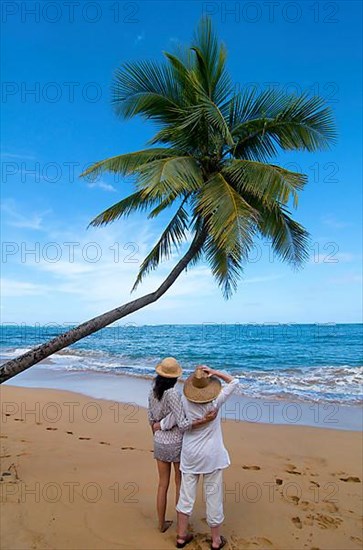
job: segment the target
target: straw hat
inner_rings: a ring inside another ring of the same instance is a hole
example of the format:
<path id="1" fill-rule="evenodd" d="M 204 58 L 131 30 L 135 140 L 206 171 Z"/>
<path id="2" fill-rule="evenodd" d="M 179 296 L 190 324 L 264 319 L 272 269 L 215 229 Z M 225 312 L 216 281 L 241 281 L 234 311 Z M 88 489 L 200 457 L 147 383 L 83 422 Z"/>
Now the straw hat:
<path id="1" fill-rule="evenodd" d="M 196 403 L 206 403 L 211 401 L 217 397 L 221 390 L 221 382 L 216 376 L 209 377 L 207 373 L 200 367 L 197 367 L 194 373 L 187 378 L 184 385 L 184 396 L 190 401 Z"/>
<path id="2" fill-rule="evenodd" d="M 157 366 L 155 370 L 160 375 L 167 378 L 176 378 L 182 375 L 182 369 L 176 359 L 172 357 L 167 357 L 162 360 Z"/>

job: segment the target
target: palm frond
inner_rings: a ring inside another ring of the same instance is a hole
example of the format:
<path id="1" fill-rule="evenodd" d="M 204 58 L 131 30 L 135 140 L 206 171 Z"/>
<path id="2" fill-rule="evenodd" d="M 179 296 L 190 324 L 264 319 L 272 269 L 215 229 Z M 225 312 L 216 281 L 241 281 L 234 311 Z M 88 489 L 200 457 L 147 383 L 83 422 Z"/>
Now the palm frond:
<path id="1" fill-rule="evenodd" d="M 229 125 L 233 134 L 238 135 L 239 131 L 243 128 L 243 124 L 251 121 L 269 118 L 275 118 L 286 106 L 287 100 L 289 96 L 282 94 L 278 94 L 273 90 L 269 90 L 259 93 L 255 90 L 247 90 L 237 93 L 236 92 L 227 104 L 229 108 Z"/>
<path id="2" fill-rule="evenodd" d="M 171 67 L 165 64 L 158 63 L 151 61 L 136 62 L 126 63 L 120 68 L 116 70 L 113 83 L 112 90 L 113 97 L 112 102 L 117 114 L 125 118 L 129 118 L 139 114 L 143 116 L 160 122 L 169 123 L 173 121 L 177 118 L 177 110 L 184 105 L 184 99 L 182 91 L 174 77 Z"/>
<path id="3" fill-rule="evenodd" d="M 276 255 L 280 257 L 282 261 L 287 261 L 296 268 L 301 267 L 310 255 L 308 249 L 310 240 L 309 235 L 305 228 L 300 224 L 291 218 L 290 212 L 282 206 L 276 204 L 274 205 L 260 205 L 259 211 L 261 215 L 259 221 L 258 228 L 262 236 L 270 240 L 273 249 Z"/>
<path id="4" fill-rule="evenodd" d="M 110 207 L 101 213 L 90 222 L 89 226 L 99 226 L 106 225 L 122 217 L 122 216 L 126 217 L 132 212 L 145 210 L 159 202 L 157 197 L 145 197 L 142 191 L 137 191 L 129 196 Z"/>
<path id="5" fill-rule="evenodd" d="M 307 181 L 306 175 L 284 169 L 275 165 L 246 160 L 232 160 L 222 171 L 228 181 L 231 182 L 242 196 L 246 193 L 252 194 L 265 201 L 277 201 L 283 204 L 287 204 L 292 196 L 294 205 L 296 208 L 298 203 L 298 192 L 302 190 Z"/>
<path id="6" fill-rule="evenodd" d="M 166 199 L 161 200 L 160 204 L 150 211 L 148 215 L 148 219 L 151 219 L 156 217 L 162 212 L 166 209 L 173 205 L 175 200 L 174 196 L 171 193 L 170 195 L 165 198 Z M 185 205 L 188 201 L 192 193 L 188 192 L 184 194 L 184 198 L 182 200 L 182 204 Z"/>
<path id="7" fill-rule="evenodd" d="M 209 179 L 196 196 L 196 201 L 195 210 L 205 221 L 209 233 L 218 246 L 224 247 L 227 252 L 233 251 L 239 241 L 244 240 L 246 250 L 252 245 L 252 240 L 253 228 L 257 218 L 257 212 L 244 200 L 242 196 L 233 189 L 224 178 L 222 174 L 218 173 Z"/>
<path id="8" fill-rule="evenodd" d="M 184 96 L 184 104 L 183 108 L 187 108 L 189 106 L 195 104 L 197 95 L 203 92 L 196 77 L 195 73 L 190 65 L 190 59 L 187 61 L 188 65 L 185 64 L 184 60 L 177 56 L 167 52 L 163 53 L 168 60 L 175 79 L 179 87 L 183 90 Z M 183 109 L 178 109 L 181 113 Z"/>
<path id="9" fill-rule="evenodd" d="M 229 252 L 223 247 L 218 246 L 212 237 L 208 237 L 204 247 L 206 258 L 211 268 L 212 273 L 221 289 L 223 294 L 226 299 L 229 299 L 236 290 L 238 282 L 243 271 L 242 263 L 244 255 L 242 250 L 240 250 L 240 246 L 235 247 L 235 249 Z"/>
<path id="10" fill-rule="evenodd" d="M 242 196 L 233 189 L 221 174 L 217 173 L 207 182 L 195 199 L 195 216 L 203 219 L 208 235 L 204 248 L 204 252 L 213 274 L 225 297 L 229 298 L 237 286 L 237 282 L 242 271 L 242 267 L 247 258 L 253 243 L 253 238 L 256 228 L 258 213 L 246 202 Z"/>
<path id="11" fill-rule="evenodd" d="M 132 291 L 136 290 L 137 286 L 141 283 L 146 274 L 157 268 L 162 261 L 169 258 L 174 247 L 177 249 L 186 237 L 188 225 L 188 215 L 182 204 L 179 207 L 177 211 L 163 232 L 159 240 L 143 261 L 141 265 L 135 282 L 133 286 Z"/>
<path id="12" fill-rule="evenodd" d="M 218 38 L 213 29 L 210 18 L 204 17 L 200 22 L 191 48 L 196 54 L 195 72 L 205 94 L 213 101 L 218 104 L 226 99 L 230 92 L 231 88 L 229 76 L 225 68 L 226 58 L 226 50 L 223 44 L 219 44 Z"/>
<path id="13" fill-rule="evenodd" d="M 180 119 L 179 123 L 173 125 L 172 129 L 175 134 L 183 135 L 187 135 L 189 139 L 191 134 L 196 131 L 201 135 L 207 123 L 210 129 L 210 133 L 217 132 L 222 140 L 228 145 L 233 145 L 234 142 L 227 123 L 222 113 L 217 105 L 206 96 L 200 97 L 200 99 L 198 104 L 186 110 L 184 116 Z M 172 138 L 173 142 L 175 142 L 174 136 Z M 163 134 L 165 137 L 165 130 Z"/>
<path id="14" fill-rule="evenodd" d="M 143 191 L 145 197 L 165 197 L 171 195 L 175 198 L 184 194 L 198 190 L 203 182 L 202 174 L 197 162 L 191 157 L 171 157 L 153 161 L 138 168 L 137 188 Z"/>
<path id="15" fill-rule="evenodd" d="M 180 155 L 180 151 L 175 151 L 171 148 L 160 148 L 141 150 L 136 152 L 119 155 L 94 163 L 81 174 L 81 177 L 91 176 L 95 178 L 102 173 L 107 172 L 117 173 L 126 176 L 132 174 L 142 166 L 159 159 Z"/>
<path id="16" fill-rule="evenodd" d="M 220 136 L 221 140 L 223 140 L 226 145 L 233 145 L 234 141 L 229 129 L 228 124 L 221 111 L 217 104 L 207 98 L 203 98 L 200 102 L 200 108 L 203 113 L 208 123 L 213 130 L 217 131 Z"/>
<path id="17" fill-rule="evenodd" d="M 255 160 L 264 160 L 276 155 L 279 147 L 284 150 L 300 150 L 315 151 L 321 149 L 327 149 L 334 142 L 336 135 L 331 111 L 322 98 L 316 97 L 279 95 L 275 92 L 270 91 L 257 96 L 253 93 L 236 98 L 231 104 L 230 122 L 233 126 L 231 132 L 237 142 L 232 153 L 238 158 L 245 158 Z"/>

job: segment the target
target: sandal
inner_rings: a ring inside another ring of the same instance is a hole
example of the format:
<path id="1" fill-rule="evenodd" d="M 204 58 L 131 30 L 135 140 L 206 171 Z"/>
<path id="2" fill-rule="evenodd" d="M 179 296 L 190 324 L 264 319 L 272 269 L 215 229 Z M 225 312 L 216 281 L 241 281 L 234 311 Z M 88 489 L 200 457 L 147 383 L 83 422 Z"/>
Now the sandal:
<path id="1" fill-rule="evenodd" d="M 164 523 L 163 527 L 159 529 L 161 533 L 165 533 L 171 526 L 173 523 L 173 521 L 171 520 L 165 520 Z"/>
<path id="2" fill-rule="evenodd" d="M 213 543 L 211 543 L 210 549 L 213 550 L 220 550 L 226 545 L 227 541 L 224 536 L 220 536 L 221 542 L 219 546 L 214 548 Z"/>
<path id="3" fill-rule="evenodd" d="M 176 542 L 176 548 L 183 548 L 188 544 L 194 539 L 194 536 L 191 534 L 189 534 L 185 537 L 183 537 L 177 536 L 177 539 L 179 539 L 183 541 L 184 542 Z"/>

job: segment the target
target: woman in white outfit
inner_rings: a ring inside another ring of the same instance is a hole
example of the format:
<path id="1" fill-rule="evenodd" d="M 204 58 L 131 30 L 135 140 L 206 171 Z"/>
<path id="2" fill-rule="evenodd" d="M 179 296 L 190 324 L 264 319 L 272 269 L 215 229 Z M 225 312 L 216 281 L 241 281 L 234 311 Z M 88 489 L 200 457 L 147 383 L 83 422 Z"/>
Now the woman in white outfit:
<path id="1" fill-rule="evenodd" d="M 199 418 L 194 421 L 187 419 L 181 404 L 181 396 L 176 387 L 177 380 L 182 373 L 182 369 L 177 360 L 171 357 L 166 357 L 156 367 L 156 377 L 149 394 L 148 413 L 148 419 L 151 427 L 168 415 L 169 431 L 154 431 L 154 458 L 156 459 L 159 477 L 157 496 L 157 511 L 160 531 L 165 532 L 170 526 L 172 522 L 165 519 L 167 503 L 167 496 L 170 480 L 172 463 L 173 464 L 175 476 L 176 500 L 178 503 L 181 477 L 179 467 L 182 444 L 183 431 L 194 429 L 214 419 L 215 415 L 209 415 L 204 418 Z"/>
<path id="2" fill-rule="evenodd" d="M 221 525 L 224 521 L 223 506 L 223 470 L 230 465 L 229 455 L 223 443 L 220 408 L 231 395 L 238 385 L 238 380 L 227 374 L 201 365 L 186 381 L 181 402 L 187 419 L 192 422 L 202 418 L 212 412 L 217 413 L 216 418 L 210 422 L 196 429 L 184 432 L 182 447 L 180 469 L 182 473 L 182 480 L 179 499 L 176 507 L 178 514 L 177 548 L 183 548 L 193 539 L 192 535 L 187 533 L 189 518 L 193 510 L 200 475 L 203 475 L 203 481 L 206 504 L 207 521 L 211 529 L 212 541 L 211 550 L 219 550 L 226 544 L 226 540 L 220 533 Z M 158 425 L 163 432 L 171 427 L 170 417 L 165 417 Z M 226 382 L 222 389 L 221 380 Z"/>

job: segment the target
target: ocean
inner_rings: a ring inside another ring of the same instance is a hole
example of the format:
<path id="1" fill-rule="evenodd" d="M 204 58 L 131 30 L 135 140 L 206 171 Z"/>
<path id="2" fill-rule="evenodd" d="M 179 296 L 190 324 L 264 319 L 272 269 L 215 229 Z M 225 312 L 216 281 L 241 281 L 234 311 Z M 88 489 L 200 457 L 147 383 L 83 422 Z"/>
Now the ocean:
<path id="1" fill-rule="evenodd" d="M 58 371 L 96 372 L 131 375 L 137 377 L 153 377 L 156 363 L 165 356 L 174 356 L 180 361 L 186 377 L 198 363 L 226 370 L 238 377 L 241 383 L 240 393 L 248 397 L 261 398 L 285 398 L 318 402 L 322 401 L 350 405 L 363 405 L 362 393 L 363 371 L 363 324 L 223 324 L 207 323 L 200 325 L 139 325 L 128 323 L 108 327 L 51 356 L 46 362 L 47 368 Z M 33 326 L 15 325 L 2 325 L 0 354 L 2 361 L 15 357 L 72 327 L 57 325 Z"/>

